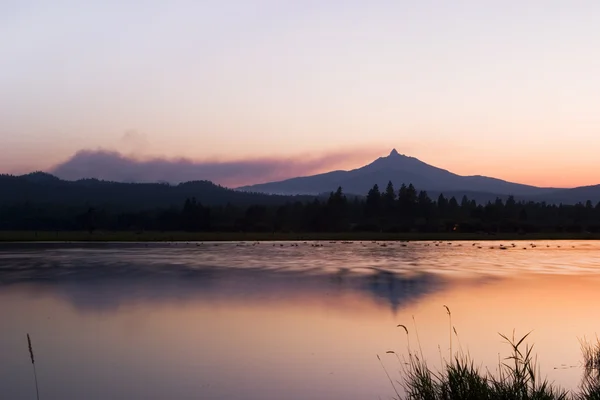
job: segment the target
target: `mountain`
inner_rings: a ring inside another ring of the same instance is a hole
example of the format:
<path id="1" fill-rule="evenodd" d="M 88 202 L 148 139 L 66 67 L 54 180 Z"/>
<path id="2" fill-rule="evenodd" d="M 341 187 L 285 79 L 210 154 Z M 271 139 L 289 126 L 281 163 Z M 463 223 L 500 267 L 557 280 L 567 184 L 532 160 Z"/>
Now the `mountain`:
<path id="1" fill-rule="evenodd" d="M 568 189 L 564 189 L 553 192 L 548 195 L 537 195 L 528 197 L 527 200 L 539 202 L 544 201 L 559 204 L 557 203 L 568 204 L 574 204 L 578 202 L 584 203 L 589 200 L 595 205 L 600 201 L 600 185 L 592 185 L 590 186 L 585 186 Z"/>
<path id="2" fill-rule="evenodd" d="M 425 163 L 415 158 L 399 154 L 395 149 L 386 157 L 382 157 L 367 165 L 360 168 L 348 171 L 337 171 L 305 177 L 294 178 L 286 180 L 243 187 L 239 190 L 284 194 L 311 194 L 332 191 L 341 185 L 345 192 L 362 194 L 367 192 L 376 182 L 382 190 L 391 180 L 397 188 L 403 183 L 407 184 L 411 183 L 420 190 L 435 191 L 478 192 L 520 196 L 530 196 L 554 192 L 558 189 L 545 188 L 513 183 L 493 178 L 481 176 L 461 176 Z"/>
<path id="3" fill-rule="evenodd" d="M 402 155 L 394 150 L 386 157 L 382 157 L 363 167 L 349 171 L 336 171 L 307 177 L 303 177 L 245 187 L 235 190 L 220 186 L 208 181 L 193 181 L 172 185 L 161 183 L 123 183 L 93 179 L 85 179 L 74 181 L 63 180 L 45 172 L 36 172 L 20 176 L 0 175 L 0 205 L 28 204 L 55 204 L 69 207 L 94 206 L 109 206 L 123 210 L 142 210 L 160 207 L 181 206 L 187 198 L 195 197 L 203 205 L 275 205 L 299 201 L 311 201 L 316 196 L 326 196 L 341 186 L 348 197 L 365 196 L 376 182 L 382 192 L 389 181 L 393 181 L 397 190 L 402 183 L 411 183 L 419 190 L 426 190 L 431 198 L 435 199 L 440 194 L 460 200 L 464 195 L 480 204 L 500 198 L 504 200 L 511 194 L 519 201 L 529 201 L 553 203 L 573 204 L 590 200 L 594 205 L 600 202 L 600 185 L 563 189 L 542 188 L 514 183 L 483 176 L 461 176 L 427 164 L 415 158 Z"/>
<path id="4" fill-rule="evenodd" d="M 207 181 L 198 181 L 182 183 L 177 185 L 141 183 L 122 183 L 89 179 L 74 181 L 65 181 L 43 172 L 37 172 L 20 176 L 0 175 L 0 205 L 8 205 L 25 203 L 34 204 L 53 204 L 79 207 L 83 205 L 106 206 L 129 210 L 140 210 L 160 207 L 181 206 L 187 198 L 195 197 L 197 201 L 205 205 L 224 205 L 228 203 L 235 205 L 244 205 L 259 204 L 268 205 L 283 204 L 287 202 L 311 200 L 315 196 L 281 196 L 237 191 L 216 185 Z"/>
<path id="5" fill-rule="evenodd" d="M 497 198 L 506 199 L 510 194 L 520 201 L 544 201 L 550 203 L 573 204 L 590 200 L 595 204 L 600 201 L 600 185 L 580 187 L 571 189 L 545 188 L 514 183 L 490 177 L 477 175 L 471 176 L 462 176 L 423 162 L 416 158 L 400 154 L 394 148 L 387 157 L 381 157 L 368 165 L 349 171 L 335 171 L 311 176 L 294 178 L 280 181 L 241 187 L 237 190 L 275 194 L 313 194 L 330 192 L 341 186 L 344 192 L 363 195 L 376 183 L 382 192 L 390 180 L 397 189 L 402 184 L 412 184 L 419 190 L 426 190 L 433 199 L 441 193 L 448 197 L 455 196 L 458 200 L 464 195 L 482 204 Z"/>

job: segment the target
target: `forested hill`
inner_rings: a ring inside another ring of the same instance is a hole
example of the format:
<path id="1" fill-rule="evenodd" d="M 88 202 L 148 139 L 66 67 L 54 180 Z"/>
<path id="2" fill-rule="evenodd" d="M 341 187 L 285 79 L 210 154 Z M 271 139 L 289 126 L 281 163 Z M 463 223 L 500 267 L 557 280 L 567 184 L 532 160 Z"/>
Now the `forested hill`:
<path id="1" fill-rule="evenodd" d="M 273 205 L 283 204 L 288 202 L 312 200 L 315 196 L 281 196 L 237 191 L 219 186 L 207 181 L 200 181 L 188 182 L 175 185 L 156 183 L 124 183 L 104 181 L 89 179 L 74 181 L 65 181 L 47 173 L 38 172 L 20 176 L 0 175 L 0 205 L 17 204 L 50 204 L 79 207 L 86 204 L 96 206 L 108 206 L 125 210 L 140 210 L 164 207 L 181 206 L 187 198 L 194 198 L 200 203 L 206 205 L 224 205 L 229 203 L 234 205 L 245 206 L 254 204 Z"/>
<path id="2" fill-rule="evenodd" d="M 0 204 L 0 231 L 90 231 L 138 231 L 272 232 L 415 232 L 454 232 L 559 233 L 577 233 L 600 232 L 600 203 L 594 205 L 591 201 L 574 205 L 564 205 L 519 201 L 510 195 L 506 200 L 498 198 L 483 205 L 465 196 L 461 198 L 440 196 L 430 197 L 426 191 L 419 191 L 411 184 L 395 190 L 391 181 L 383 192 L 376 184 L 364 197 L 347 198 L 341 188 L 325 197 L 305 199 L 237 193 L 206 182 L 197 182 L 175 186 L 135 184 L 119 184 L 95 181 L 65 182 L 49 176 L 36 174 L 25 178 L 1 177 L 5 189 L 11 184 L 14 197 L 21 198 L 21 202 Z M 130 205 L 129 209 L 107 205 L 113 203 Z M 232 198 L 243 199 L 243 203 L 231 204 Z M 229 198 L 226 205 L 213 203 Z M 10 197 L 5 190 L 1 190 L 2 196 Z M 180 195 L 185 197 L 177 204 Z M 177 203 L 167 207 L 172 201 Z"/>

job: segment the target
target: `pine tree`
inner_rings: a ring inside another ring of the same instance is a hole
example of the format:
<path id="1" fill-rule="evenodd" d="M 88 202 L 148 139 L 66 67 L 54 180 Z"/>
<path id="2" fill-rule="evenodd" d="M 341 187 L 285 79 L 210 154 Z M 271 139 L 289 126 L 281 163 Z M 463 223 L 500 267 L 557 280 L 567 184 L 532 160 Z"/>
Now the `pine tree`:
<path id="1" fill-rule="evenodd" d="M 367 215 L 373 216 L 378 214 L 380 210 L 381 200 L 381 194 L 379 188 L 377 184 L 375 184 L 372 189 L 370 189 L 367 195 L 366 201 Z"/>

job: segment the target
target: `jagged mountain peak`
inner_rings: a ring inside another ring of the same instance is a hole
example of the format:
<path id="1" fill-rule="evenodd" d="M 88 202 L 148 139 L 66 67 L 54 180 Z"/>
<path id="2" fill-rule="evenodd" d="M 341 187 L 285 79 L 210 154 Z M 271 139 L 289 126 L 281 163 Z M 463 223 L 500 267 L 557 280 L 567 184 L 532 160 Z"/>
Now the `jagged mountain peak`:
<path id="1" fill-rule="evenodd" d="M 375 160 L 371 163 L 358 169 L 385 168 L 390 168 L 395 170 L 400 169 L 406 169 L 423 168 L 423 166 L 429 166 L 429 165 L 414 157 L 409 156 L 400 153 L 394 148 L 389 154 L 388 156 L 382 156 Z"/>

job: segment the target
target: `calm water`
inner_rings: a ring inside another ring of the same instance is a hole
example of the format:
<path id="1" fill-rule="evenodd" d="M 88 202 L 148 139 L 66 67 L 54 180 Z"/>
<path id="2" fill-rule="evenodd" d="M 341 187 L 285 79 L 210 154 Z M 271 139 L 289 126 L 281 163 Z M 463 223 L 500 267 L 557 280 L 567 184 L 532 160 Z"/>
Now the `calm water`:
<path id="1" fill-rule="evenodd" d="M 63 245 L 57 244 L 0 245 L 0 399 L 34 399 L 35 390 L 25 334 L 31 333 L 42 400 L 61 399 L 389 399 L 394 394 L 376 356 L 380 355 L 393 377 L 400 379 L 398 361 L 388 350 L 402 352 L 407 346 L 406 335 L 395 325 L 402 324 L 409 326 L 411 345 L 416 346 L 415 322 L 423 352 L 435 367 L 449 352 L 449 322 L 443 305 L 449 305 L 458 335 L 453 344 L 493 370 L 499 355 L 507 355 L 508 348 L 500 339 L 497 332 L 523 334 L 533 330 L 530 343 L 535 343 L 543 373 L 564 387 L 576 387 L 582 374 L 578 338 L 593 337 L 600 331 L 600 242 L 531 242 L 395 243 L 318 243 L 253 243 L 124 245 L 120 244 Z"/>

